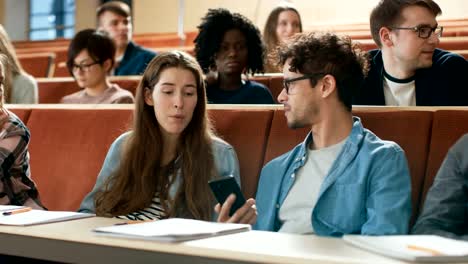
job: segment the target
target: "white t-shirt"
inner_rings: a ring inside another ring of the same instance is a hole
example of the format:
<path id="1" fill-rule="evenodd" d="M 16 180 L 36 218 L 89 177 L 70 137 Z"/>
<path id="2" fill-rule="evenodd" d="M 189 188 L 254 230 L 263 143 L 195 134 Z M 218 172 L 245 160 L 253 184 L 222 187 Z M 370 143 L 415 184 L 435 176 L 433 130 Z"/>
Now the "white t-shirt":
<path id="1" fill-rule="evenodd" d="M 384 79 L 383 83 L 385 100 L 385 104 L 388 106 L 416 106 L 415 81 L 414 77 L 409 78 L 405 79 L 398 79 L 389 75 L 389 74 L 384 71 Z"/>
<path id="2" fill-rule="evenodd" d="M 312 210 L 315 206 L 321 186 L 331 167 L 341 150 L 346 140 L 346 139 L 336 144 L 325 148 L 314 150 L 308 149 L 307 159 L 304 165 L 296 172 L 295 181 L 279 211 L 279 219 L 282 224 L 279 232 L 305 234 L 314 232 L 311 221 Z"/>

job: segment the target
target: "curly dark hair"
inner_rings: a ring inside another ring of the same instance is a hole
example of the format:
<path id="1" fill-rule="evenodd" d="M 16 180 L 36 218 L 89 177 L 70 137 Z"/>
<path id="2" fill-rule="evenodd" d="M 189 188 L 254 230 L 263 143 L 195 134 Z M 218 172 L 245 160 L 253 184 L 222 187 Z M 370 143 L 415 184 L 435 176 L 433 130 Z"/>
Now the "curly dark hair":
<path id="1" fill-rule="evenodd" d="M 356 43 L 352 43 L 350 38 L 346 36 L 338 36 L 332 33 L 304 33 L 294 36 L 292 41 L 280 46 L 277 52 L 279 65 L 282 66 L 291 58 L 289 71 L 312 75 L 318 73 L 331 74 L 335 79 L 339 98 L 350 112 L 352 108 L 352 101 L 353 97 L 358 90 L 368 72 L 369 64 L 367 53 L 363 52 Z M 323 75 L 317 75 L 317 78 L 309 78 L 313 88 Z"/>
<path id="2" fill-rule="evenodd" d="M 215 55 L 219 50 L 225 33 L 232 29 L 237 29 L 241 31 L 247 39 L 248 59 L 246 73 L 252 74 L 264 71 L 264 65 L 263 65 L 265 50 L 261 37 L 260 31 L 258 29 L 249 19 L 238 13 L 232 13 L 226 9 L 220 8 L 218 9 L 209 9 L 209 10 L 198 27 L 199 33 L 195 40 L 194 39 L 196 58 L 206 74 L 215 64 Z"/>

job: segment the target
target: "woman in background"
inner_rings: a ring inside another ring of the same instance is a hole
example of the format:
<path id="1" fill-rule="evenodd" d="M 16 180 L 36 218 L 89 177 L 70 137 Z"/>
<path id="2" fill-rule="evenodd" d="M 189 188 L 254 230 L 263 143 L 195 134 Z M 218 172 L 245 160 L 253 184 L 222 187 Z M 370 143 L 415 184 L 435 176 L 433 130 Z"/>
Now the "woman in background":
<path id="1" fill-rule="evenodd" d="M 199 33 L 195 40 L 195 50 L 197 59 L 201 66 L 204 72 L 210 76 L 207 87 L 207 95 L 209 103 L 222 104 L 275 104 L 274 100 L 268 88 L 261 84 L 253 81 L 243 79 L 242 74 L 252 74 L 263 72 L 264 48 L 259 31 L 252 22 L 245 17 L 237 13 L 232 13 L 225 9 L 210 9 L 198 27 Z"/>
<path id="2" fill-rule="evenodd" d="M 117 104 L 134 103 L 133 95 L 128 91 L 121 88 L 116 84 L 112 84 L 109 80 L 108 75 L 112 69 L 114 64 L 114 57 L 116 50 L 114 42 L 106 33 L 90 29 L 86 29 L 78 32 L 72 40 L 69 47 L 67 65 L 69 71 L 76 81 L 78 85 L 83 89 L 77 92 L 62 98 L 61 103 L 76 104 Z"/>
<path id="3" fill-rule="evenodd" d="M 38 103 L 38 89 L 36 80 L 30 75 L 25 72 L 22 68 L 17 57 L 15 50 L 3 26 L 0 23 L 0 52 L 7 56 L 9 65 L 5 70 L 5 77 L 3 97 L 5 103 L 18 104 L 31 104 Z"/>
<path id="4" fill-rule="evenodd" d="M 39 195 L 34 183 L 30 178 L 29 159 L 28 145 L 30 137 L 29 130 L 17 116 L 5 108 L 3 104 L 3 95 L 8 67 L 8 57 L 0 52 L 0 205 L 12 205 L 27 206 L 36 209 L 44 209 L 39 200 Z"/>
<path id="5" fill-rule="evenodd" d="M 150 62 L 137 89 L 133 131 L 122 134 L 111 146 L 94 188 L 85 198 L 80 207 L 81 212 L 94 212 L 100 216 L 107 216 L 135 220 L 147 220 L 178 217 L 206 220 L 217 219 L 213 210 L 215 203 L 208 185 L 209 180 L 226 175 L 232 175 L 240 182 L 238 162 L 234 149 L 229 144 L 214 136 L 206 111 L 206 102 L 205 87 L 201 70 L 195 59 L 186 53 L 175 51 L 160 54 Z M 257 218 L 253 199 L 249 199 L 231 218 L 227 216 L 230 206 L 222 208 L 217 220 L 253 224 Z"/>
<path id="6" fill-rule="evenodd" d="M 265 72 L 283 72 L 277 66 L 270 62 L 270 58 L 273 54 L 277 46 L 285 42 L 292 36 L 297 33 L 302 32 L 302 25 L 301 18 L 298 11 L 294 7 L 288 6 L 278 6 L 271 11 L 267 19 L 263 33 L 263 39 L 266 46 L 267 54 L 267 58 L 265 64 Z"/>

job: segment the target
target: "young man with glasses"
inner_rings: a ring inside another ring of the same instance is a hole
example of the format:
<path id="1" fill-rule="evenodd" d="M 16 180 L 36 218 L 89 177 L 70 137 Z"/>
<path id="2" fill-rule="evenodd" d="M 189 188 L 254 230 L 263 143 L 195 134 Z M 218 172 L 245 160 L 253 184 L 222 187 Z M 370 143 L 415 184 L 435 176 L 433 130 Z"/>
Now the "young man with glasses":
<path id="1" fill-rule="evenodd" d="M 371 105 L 413 106 L 463 106 L 468 105 L 468 63 L 463 57 L 437 48 L 443 32 L 443 27 L 439 26 L 435 18 L 442 12 L 439 6 L 432 0 L 381 0 L 371 13 L 370 22 L 373 39 L 381 49 L 369 51 L 371 62 L 370 71 L 358 95 L 355 99 L 354 104 Z"/>
<path id="2" fill-rule="evenodd" d="M 108 74 L 114 65 L 115 47 L 113 40 L 104 32 L 91 29 L 86 29 L 77 33 L 72 40 L 69 47 L 68 54 L 67 67 L 70 73 L 75 79 L 78 85 L 82 90 L 66 96 L 61 99 L 61 103 L 74 104 L 117 104 L 134 103 L 133 95 L 128 91 L 121 88 L 116 84 L 110 82 Z"/>
<path id="3" fill-rule="evenodd" d="M 255 229 L 304 234 L 312 233 L 325 236 L 340 236 L 344 234 L 364 234 L 369 235 L 402 234 L 407 233 L 411 210 L 411 191 L 409 171 L 404 152 L 396 143 L 382 140 L 362 126 L 360 119 L 352 116 L 352 96 L 363 80 L 367 70 L 367 61 L 364 54 L 355 49 L 349 38 L 341 37 L 329 33 L 321 35 L 311 33 L 297 35 L 288 43 L 281 46 L 278 53 L 284 76 L 284 88 L 278 97 L 278 101 L 283 104 L 288 127 L 294 128 L 310 127 L 310 132 L 303 142 L 290 151 L 274 159 L 265 166 L 261 173 L 256 198 L 258 214 Z"/>
<path id="4" fill-rule="evenodd" d="M 114 41 L 116 45 L 116 53 L 114 69 L 111 73 L 114 75 L 141 75 L 145 70 L 147 65 L 156 55 L 156 53 L 152 51 L 135 44 L 132 40 L 132 30 L 131 11 L 128 5 L 119 1 L 110 1 L 97 8 L 96 14 L 98 25 L 98 29 L 107 32 Z"/>

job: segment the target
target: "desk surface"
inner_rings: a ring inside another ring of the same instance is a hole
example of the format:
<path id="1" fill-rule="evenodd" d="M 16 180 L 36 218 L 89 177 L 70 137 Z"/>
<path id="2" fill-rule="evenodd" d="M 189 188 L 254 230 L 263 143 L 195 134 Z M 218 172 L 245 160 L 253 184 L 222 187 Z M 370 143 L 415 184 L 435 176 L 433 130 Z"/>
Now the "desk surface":
<path id="1" fill-rule="evenodd" d="M 97 217 L 50 224 L 25 227 L 18 227 L 0 226 L 1 254 L 15 255 L 63 262 L 84 263 L 96 262 L 131 263 L 141 263 L 158 261 L 158 263 L 299 263 L 385 263 L 393 264 L 404 262 L 387 258 L 350 246 L 340 239 L 334 238 L 327 238 L 310 235 L 309 236 L 285 234 L 269 232 L 253 231 L 174 244 L 130 239 L 105 237 L 94 234 L 91 230 L 96 227 L 110 225 L 122 221 L 115 219 Z"/>

